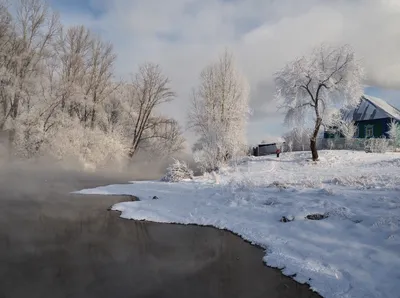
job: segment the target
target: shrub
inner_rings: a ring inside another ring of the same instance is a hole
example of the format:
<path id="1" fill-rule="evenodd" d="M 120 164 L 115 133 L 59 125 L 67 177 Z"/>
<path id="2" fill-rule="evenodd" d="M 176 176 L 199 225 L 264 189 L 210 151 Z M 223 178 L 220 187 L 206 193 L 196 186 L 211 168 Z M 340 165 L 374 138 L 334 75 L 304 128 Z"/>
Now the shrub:
<path id="1" fill-rule="evenodd" d="M 91 129 L 85 127 L 77 120 L 63 119 L 58 124 L 56 129 L 47 131 L 43 129 L 41 122 L 27 121 L 21 121 L 15 132 L 14 144 L 14 154 L 19 157 L 30 159 L 38 158 L 44 156 L 53 158 L 58 161 L 75 161 L 86 169 L 91 170 L 108 167 L 110 166 L 114 169 L 121 169 L 125 163 L 126 165 L 127 151 L 126 141 L 117 133 L 108 133 L 98 128 Z"/>
<path id="2" fill-rule="evenodd" d="M 366 140 L 365 143 L 365 152 L 378 153 L 383 153 L 387 152 L 389 145 L 389 139 L 387 139 L 384 137 L 380 138 L 371 138 Z"/>
<path id="3" fill-rule="evenodd" d="M 174 161 L 167 169 L 167 171 L 165 175 L 162 179 L 162 181 L 169 182 L 177 182 L 188 179 L 193 179 L 193 172 L 186 163 L 177 159 L 174 159 Z"/>

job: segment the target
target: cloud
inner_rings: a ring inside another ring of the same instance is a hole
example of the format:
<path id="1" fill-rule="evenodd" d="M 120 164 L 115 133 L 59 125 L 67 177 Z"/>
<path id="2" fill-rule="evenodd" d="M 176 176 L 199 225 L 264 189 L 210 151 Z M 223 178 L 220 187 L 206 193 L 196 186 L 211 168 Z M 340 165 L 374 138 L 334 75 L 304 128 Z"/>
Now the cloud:
<path id="1" fill-rule="evenodd" d="M 274 90 L 272 75 L 289 60 L 306 53 L 313 47 L 321 42 L 327 42 L 340 44 L 350 43 L 362 59 L 367 71 L 367 84 L 384 88 L 400 88 L 400 6 L 397 0 L 339 0 L 333 1 L 315 0 L 170 0 L 92 0 L 88 3 L 96 10 L 96 14 L 60 12 L 66 24 L 83 23 L 99 33 L 114 44 L 118 57 L 116 68 L 119 75 L 124 76 L 136 70 L 139 63 L 150 61 L 159 63 L 170 77 L 179 96 L 175 103 L 166 107 L 166 111 L 184 124 L 189 100 L 190 89 L 197 85 L 199 73 L 204 66 L 213 59 L 227 46 L 235 52 L 240 66 L 248 78 L 252 88 L 251 105 L 254 111 L 249 128 L 249 139 L 253 141 L 265 135 L 264 129 L 253 129 L 257 125 L 263 123 L 263 127 L 274 127 L 268 134 L 279 135 L 283 129 L 277 123 L 282 123 L 282 116 L 276 113 L 276 105 L 273 100 Z"/>

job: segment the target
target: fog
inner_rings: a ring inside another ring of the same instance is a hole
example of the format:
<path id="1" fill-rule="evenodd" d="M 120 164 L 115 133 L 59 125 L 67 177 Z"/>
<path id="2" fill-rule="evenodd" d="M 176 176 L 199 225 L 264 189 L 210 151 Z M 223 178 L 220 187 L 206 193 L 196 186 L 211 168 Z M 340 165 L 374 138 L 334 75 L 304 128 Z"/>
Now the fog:
<path id="1" fill-rule="evenodd" d="M 34 178 L 44 180 L 62 176 L 65 181 L 79 180 L 83 177 L 93 177 L 93 179 L 100 177 L 113 181 L 126 182 L 134 180 L 153 180 L 162 178 L 165 173 L 168 166 L 172 163 L 174 158 L 178 159 L 185 162 L 198 174 L 198 168 L 191 154 L 184 152 L 180 152 L 168 157 L 152 156 L 144 152 L 139 152 L 131 159 L 126 158 L 126 162 L 123 166 L 110 164 L 95 169 L 91 168 L 86 168 L 83 163 L 75 159 L 69 159 L 57 160 L 48 155 L 30 159 L 24 159 L 13 156 L 12 149 L 0 134 L 0 175 L 3 181 L 8 180 L 11 184 L 18 183 L 18 179 L 25 179 L 35 176 Z M 28 187 L 31 183 L 29 179 L 20 184 L 21 189 Z M 24 175 L 29 172 L 31 175 Z"/>
<path id="2" fill-rule="evenodd" d="M 203 227 L 159 224 L 120 219 L 118 213 L 106 210 L 114 203 L 131 200 L 131 197 L 71 195 L 71 191 L 137 179 L 158 179 L 166 163 L 148 163 L 138 161 L 124 171 L 113 171 L 112 167 L 88 173 L 71 161 L 56 162 L 48 158 L 32 161 L 10 160 L 3 156 L 0 172 L 0 264 L 0 297 L 14 298 L 25 297 L 37 298 L 50 297 L 98 298 L 105 297 L 242 297 L 248 298 L 265 296 L 272 297 L 314 297 L 306 285 L 298 285 L 293 279 L 283 276 L 279 270 L 265 267 L 262 262 L 263 250 L 249 244 L 229 232 Z"/>

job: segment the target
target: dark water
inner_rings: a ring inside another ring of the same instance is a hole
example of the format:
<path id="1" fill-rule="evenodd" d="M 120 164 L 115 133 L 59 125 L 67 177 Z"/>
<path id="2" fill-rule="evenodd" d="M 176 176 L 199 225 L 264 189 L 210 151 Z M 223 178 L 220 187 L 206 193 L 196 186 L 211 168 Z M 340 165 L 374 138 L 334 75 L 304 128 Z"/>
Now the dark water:
<path id="1" fill-rule="evenodd" d="M 114 203 L 129 200 L 128 197 L 85 196 L 69 195 L 68 192 L 82 188 L 121 182 L 121 178 L 65 172 L 8 170 L 0 172 L 0 298 L 24 297 L 35 298 L 80 297 L 84 298 L 119 297 L 221 297 L 319 297 L 304 285 L 300 285 L 281 274 L 279 270 L 268 268 L 262 264 L 263 251 L 245 242 L 228 232 L 206 227 L 171 225 L 142 222 L 120 219 L 118 214 L 106 209 Z"/>

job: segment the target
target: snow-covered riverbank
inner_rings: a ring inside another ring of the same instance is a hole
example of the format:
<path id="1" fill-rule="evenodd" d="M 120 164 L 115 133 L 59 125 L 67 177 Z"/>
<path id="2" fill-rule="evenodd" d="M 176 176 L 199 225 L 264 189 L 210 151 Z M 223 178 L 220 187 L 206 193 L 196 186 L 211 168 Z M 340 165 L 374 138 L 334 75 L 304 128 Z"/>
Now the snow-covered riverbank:
<path id="1" fill-rule="evenodd" d="M 225 169 L 221 173 L 217 184 L 212 176 L 178 183 L 168 183 L 155 181 L 133 182 L 123 185 L 113 185 L 80 191 L 81 194 L 96 194 L 135 195 L 142 201 L 118 203 L 112 209 L 120 211 L 123 218 L 171 223 L 210 225 L 220 228 L 225 228 L 266 249 L 265 262 L 270 266 L 281 268 L 284 274 L 291 275 L 299 282 L 306 282 L 324 297 L 396 297 L 400 290 L 400 153 L 379 154 L 345 151 L 322 151 L 320 163 L 309 162 L 309 153 L 285 153 L 278 159 L 274 156 L 244 159 L 239 166 Z M 316 213 L 328 216 L 321 220 L 308 220 L 305 216 Z M 289 222 L 281 222 L 282 217 L 295 220 Z M 160 199 L 153 200 L 154 195 Z"/>

